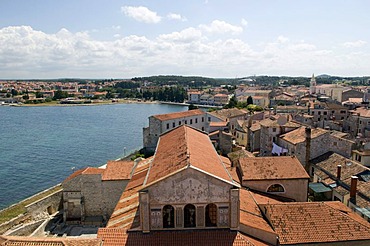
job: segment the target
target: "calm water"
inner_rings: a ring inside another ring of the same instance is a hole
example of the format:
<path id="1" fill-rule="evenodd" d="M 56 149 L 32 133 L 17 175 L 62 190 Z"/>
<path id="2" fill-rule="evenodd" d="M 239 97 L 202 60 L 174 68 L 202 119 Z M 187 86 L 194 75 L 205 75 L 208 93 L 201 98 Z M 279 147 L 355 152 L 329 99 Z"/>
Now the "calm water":
<path id="1" fill-rule="evenodd" d="M 187 110 L 187 107 L 155 104 L 118 104 L 114 105 L 90 106 L 60 107 L 0 107 L 0 209 L 25 198 L 49 187 L 59 183 L 72 173 L 72 167 L 79 169 L 86 166 L 98 166 L 104 164 L 107 160 L 116 159 L 142 147 L 142 128 L 148 125 L 148 117 L 152 115 Z"/>

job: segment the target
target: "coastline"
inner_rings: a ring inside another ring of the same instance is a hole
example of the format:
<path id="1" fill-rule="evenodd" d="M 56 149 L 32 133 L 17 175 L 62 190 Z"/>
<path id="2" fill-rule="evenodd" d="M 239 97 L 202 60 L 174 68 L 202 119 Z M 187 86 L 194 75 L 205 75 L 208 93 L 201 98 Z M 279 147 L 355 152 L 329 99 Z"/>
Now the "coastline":
<path id="1" fill-rule="evenodd" d="M 128 100 L 122 99 L 124 100 L 118 100 L 115 102 L 110 101 L 112 100 L 101 100 L 93 101 L 92 103 L 84 104 L 61 104 L 58 102 L 47 103 L 33 104 L 25 104 L 17 105 L 17 107 L 48 107 L 53 106 L 62 107 L 81 106 L 95 106 L 106 105 L 125 104 L 156 104 L 160 102 L 156 101 L 144 101 L 132 100 Z"/>

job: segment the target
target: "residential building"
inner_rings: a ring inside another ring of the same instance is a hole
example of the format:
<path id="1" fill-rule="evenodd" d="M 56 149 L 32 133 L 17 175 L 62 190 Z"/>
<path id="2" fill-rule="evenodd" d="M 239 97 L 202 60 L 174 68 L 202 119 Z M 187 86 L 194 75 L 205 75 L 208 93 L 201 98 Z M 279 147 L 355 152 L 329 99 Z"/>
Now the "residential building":
<path id="1" fill-rule="evenodd" d="M 206 118 L 206 113 L 199 109 L 181 112 L 171 113 L 167 114 L 155 115 L 149 117 L 149 126 L 143 129 L 143 146 L 145 151 L 150 152 L 154 152 L 160 135 L 179 126 L 184 125 L 189 125 L 203 131 L 208 131 L 208 122 Z"/>
<path id="2" fill-rule="evenodd" d="M 222 106 L 228 104 L 229 100 L 229 96 L 226 94 L 217 94 L 213 96 L 214 100 L 214 104 L 217 105 Z"/>
<path id="3" fill-rule="evenodd" d="M 297 158 L 292 156 L 277 156 L 273 157 L 245 157 L 239 159 L 238 167 L 241 177 L 242 186 L 254 190 L 270 194 L 278 195 L 278 196 L 301 202 L 306 202 L 308 189 L 309 176 Z"/>
<path id="4" fill-rule="evenodd" d="M 237 120 L 242 120 L 246 118 L 247 113 L 246 111 L 235 108 L 229 108 L 231 109 L 226 109 L 218 110 L 210 112 L 207 112 L 207 118 L 208 122 L 222 122 L 220 121 L 228 122 L 230 132 L 231 132 L 234 137 L 235 137 L 235 129 L 237 124 Z"/>

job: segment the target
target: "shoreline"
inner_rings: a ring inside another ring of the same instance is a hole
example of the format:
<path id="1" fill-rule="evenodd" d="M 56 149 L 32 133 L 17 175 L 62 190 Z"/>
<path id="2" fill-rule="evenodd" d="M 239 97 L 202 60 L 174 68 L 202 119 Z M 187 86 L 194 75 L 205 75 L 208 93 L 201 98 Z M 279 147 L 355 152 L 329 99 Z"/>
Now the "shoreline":
<path id="1" fill-rule="evenodd" d="M 127 100 L 118 100 L 117 102 L 107 101 L 100 101 L 100 100 L 95 102 L 84 104 L 62 104 L 57 102 L 51 103 L 30 104 L 23 104 L 15 106 L 17 107 L 48 107 L 52 106 L 63 107 L 84 106 L 95 106 L 106 105 L 125 104 L 156 104 L 160 102 L 156 101 L 147 101 Z M 11 105 L 3 105 L 6 106 L 13 106 Z"/>

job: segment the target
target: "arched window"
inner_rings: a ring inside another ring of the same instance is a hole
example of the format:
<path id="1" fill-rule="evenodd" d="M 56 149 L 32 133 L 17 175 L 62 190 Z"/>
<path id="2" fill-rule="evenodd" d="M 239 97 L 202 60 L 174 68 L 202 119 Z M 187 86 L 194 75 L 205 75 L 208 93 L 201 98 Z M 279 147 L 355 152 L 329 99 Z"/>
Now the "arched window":
<path id="1" fill-rule="evenodd" d="M 163 208 L 162 214 L 163 218 L 163 228 L 174 228 L 174 210 L 173 206 L 169 205 L 165 205 Z"/>
<path id="2" fill-rule="evenodd" d="M 195 206 L 191 204 L 187 204 L 184 208 L 184 227 L 196 227 L 196 211 Z"/>
<path id="3" fill-rule="evenodd" d="M 212 203 L 207 205 L 205 211 L 206 212 L 205 215 L 206 227 L 213 227 L 217 226 L 217 207 L 216 205 Z"/>
<path id="4" fill-rule="evenodd" d="M 274 184 L 270 186 L 267 190 L 267 192 L 285 192 L 284 187 L 282 185 L 278 184 Z"/>

